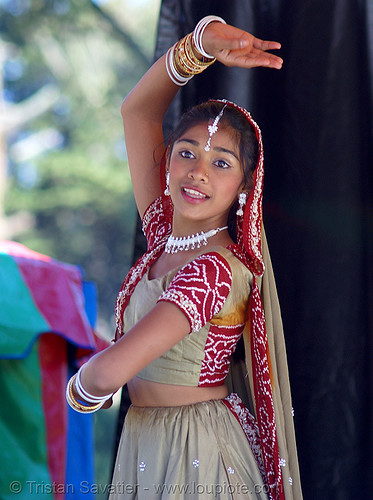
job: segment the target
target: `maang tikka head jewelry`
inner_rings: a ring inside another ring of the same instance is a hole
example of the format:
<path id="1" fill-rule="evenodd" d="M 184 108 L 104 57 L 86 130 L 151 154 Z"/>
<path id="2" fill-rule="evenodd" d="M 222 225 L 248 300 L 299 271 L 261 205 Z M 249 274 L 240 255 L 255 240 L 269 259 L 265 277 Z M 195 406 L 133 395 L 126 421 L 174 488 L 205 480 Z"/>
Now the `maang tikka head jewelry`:
<path id="1" fill-rule="evenodd" d="M 212 137 L 218 130 L 218 126 L 219 122 L 222 117 L 227 104 L 225 104 L 218 115 L 215 118 L 212 124 L 209 124 L 208 127 L 209 137 L 205 146 L 204 149 L 206 152 L 210 151 L 211 147 L 211 141 Z"/>
<path id="2" fill-rule="evenodd" d="M 164 195 L 167 196 L 171 195 L 170 194 L 169 185 L 170 174 L 168 170 L 166 173 L 166 187 L 164 191 Z"/>

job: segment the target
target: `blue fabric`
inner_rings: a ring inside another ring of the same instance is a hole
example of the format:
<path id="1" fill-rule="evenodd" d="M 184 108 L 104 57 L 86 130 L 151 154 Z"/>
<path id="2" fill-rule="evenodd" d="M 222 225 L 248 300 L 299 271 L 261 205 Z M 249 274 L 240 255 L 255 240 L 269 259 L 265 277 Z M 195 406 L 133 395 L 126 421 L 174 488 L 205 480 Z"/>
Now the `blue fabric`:
<path id="1" fill-rule="evenodd" d="M 83 293 L 85 301 L 85 311 L 90 324 L 93 329 L 96 325 L 97 317 L 97 288 L 94 282 L 83 281 L 82 283 Z"/>
<path id="2" fill-rule="evenodd" d="M 66 490 L 65 500 L 75 500 L 80 499 L 88 500 L 93 499 L 95 489 L 94 476 L 94 425 L 93 414 L 82 414 L 75 411 L 68 405 L 68 417 L 67 450 L 66 483 L 69 487 Z"/>

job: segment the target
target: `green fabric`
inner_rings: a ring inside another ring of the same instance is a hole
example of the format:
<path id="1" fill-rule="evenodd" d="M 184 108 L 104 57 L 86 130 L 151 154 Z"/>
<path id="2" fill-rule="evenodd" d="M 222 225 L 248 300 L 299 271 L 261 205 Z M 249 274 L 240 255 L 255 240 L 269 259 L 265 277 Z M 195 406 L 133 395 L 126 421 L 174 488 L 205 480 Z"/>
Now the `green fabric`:
<path id="1" fill-rule="evenodd" d="M 25 356 L 35 340 L 37 335 L 43 332 L 49 331 L 49 326 L 38 310 L 24 281 L 16 263 L 10 255 L 0 253 L 0 358 L 15 357 L 19 358 Z"/>
<path id="2" fill-rule="evenodd" d="M 51 479 L 48 471 L 46 434 L 42 402 L 41 379 L 37 345 L 34 345 L 29 356 L 21 360 L 0 360 L 0 464 L 0 500 L 20 500 L 33 498 L 44 499 L 51 498 Z M 12 487 L 17 488 L 18 484 L 22 491 L 17 490 L 11 491 Z"/>

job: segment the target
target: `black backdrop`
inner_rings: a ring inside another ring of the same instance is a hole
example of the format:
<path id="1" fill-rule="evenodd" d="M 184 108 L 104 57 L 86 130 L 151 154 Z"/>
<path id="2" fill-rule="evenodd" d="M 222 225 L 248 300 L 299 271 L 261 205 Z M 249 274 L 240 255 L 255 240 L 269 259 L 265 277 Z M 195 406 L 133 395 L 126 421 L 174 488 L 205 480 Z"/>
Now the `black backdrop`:
<path id="1" fill-rule="evenodd" d="M 166 135 L 183 109 L 210 97 L 231 99 L 248 108 L 262 128 L 265 153 L 264 217 L 282 308 L 295 413 L 295 421 L 304 497 L 311 500 L 372 498 L 372 474 L 373 421 L 372 416 L 373 354 L 373 1 L 366 0 L 163 0 L 160 14 L 156 56 L 165 52 L 172 43 L 191 30 L 200 18 L 208 14 L 220 15 L 233 25 L 252 32 L 262 38 L 281 41 L 284 62 L 282 71 L 259 69 L 252 70 L 228 69 L 217 63 L 182 89 L 165 121 Z"/>

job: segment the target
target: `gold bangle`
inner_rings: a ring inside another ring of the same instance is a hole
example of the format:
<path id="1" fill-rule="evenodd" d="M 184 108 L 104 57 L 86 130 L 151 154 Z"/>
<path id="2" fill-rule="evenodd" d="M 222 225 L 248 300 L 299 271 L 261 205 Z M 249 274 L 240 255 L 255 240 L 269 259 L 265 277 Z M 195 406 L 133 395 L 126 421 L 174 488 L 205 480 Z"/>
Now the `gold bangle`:
<path id="1" fill-rule="evenodd" d="M 184 64 L 184 60 L 181 56 L 182 50 L 176 45 L 174 48 L 173 53 L 174 67 L 178 74 L 183 77 L 187 77 L 191 75 L 192 74 L 190 68 Z"/>
<path id="2" fill-rule="evenodd" d="M 190 33 L 176 43 L 173 52 L 173 58 L 175 70 L 180 76 L 185 78 L 202 72 L 209 66 L 214 63 L 216 59 L 208 59 L 201 55 L 195 46 L 193 39 L 193 33 Z"/>
<path id="3" fill-rule="evenodd" d="M 187 76 L 197 74 L 201 72 L 201 68 L 197 64 L 193 64 L 193 62 L 189 60 L 186 53 L 185 46 L 185 38 L 178 42 L 175 46 L 174 51 L 174 61 L 176 70 L 181 74 Z"/>
<path id="4" fill-rule="evenodd" d="M 216 58 L 207 58 L 205 57 L 200 53 L 195 45 L 193 37 L 193 33 L 191 33 L 190 36 L 186 37 L 185 44 L 185 46 L 188 57 L 200 66 L 208 67 L 216 61 Z"/>
<path id="5" fill-rule="evenodd" d="M 76 377 L 75 373 L 70 379 L 67 385 L 66 393 L 66 397 L 67 401 L 72 408 L 76 411 L 82 413 L 90 413 L 98 410 L 103 404 L 103 402 L 94 405 L 86 406 L 80 403 L 76 398 L 73 391 L 73 387 Z"/>
<path id="6" fill-rule="evenodd" d="M 193 39 L 193 34 L 191 33 L 185 37 L 181 41 L 181 47 L 188 64 L 200 72 L 213 63 L 216 59 L 211 59 L 207 60 L 199 53 L 195 47 Z"/>

